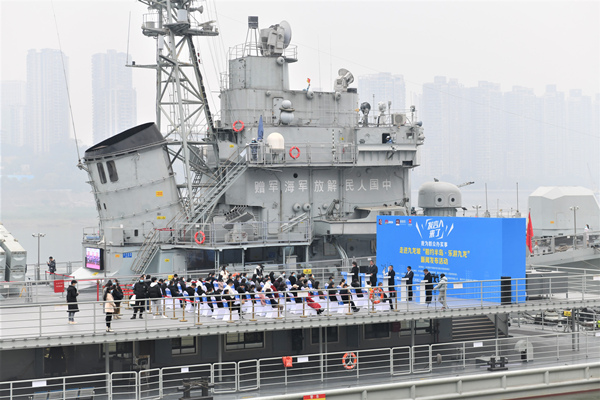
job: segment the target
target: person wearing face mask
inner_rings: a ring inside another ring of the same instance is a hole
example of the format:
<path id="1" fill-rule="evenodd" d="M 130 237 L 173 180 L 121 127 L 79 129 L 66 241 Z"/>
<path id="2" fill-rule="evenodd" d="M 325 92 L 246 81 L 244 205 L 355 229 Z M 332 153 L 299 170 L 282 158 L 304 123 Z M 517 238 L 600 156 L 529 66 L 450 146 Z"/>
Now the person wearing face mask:
<path id="1" fill-rule="evenodd" d="M 143 320 L 143 314 L 145 306 L 146 299 L 148 298 L 148 288 L 144 282 L 144 275 L 142 275 L 137 283 L 136 282 L 133 288 L 133 291 L 136 298 L 135 302 L 133 315 L 130 319 L 136 319 L 137 312 L 139 312 L 139 318 Z"/>

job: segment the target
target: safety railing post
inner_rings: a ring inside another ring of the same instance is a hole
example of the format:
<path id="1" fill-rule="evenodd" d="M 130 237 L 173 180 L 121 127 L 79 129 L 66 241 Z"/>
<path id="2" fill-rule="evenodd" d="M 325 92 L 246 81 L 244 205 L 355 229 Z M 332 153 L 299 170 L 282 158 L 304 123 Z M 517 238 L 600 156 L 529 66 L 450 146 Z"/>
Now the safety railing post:
<path id="1" fill-rule="evenodd" d="M 97 303 L 92 303 L 93 309 L 93 331 L 95 334 L 96 330 L 96 313 Z"/>
<path id="2" fill-rule="evenodd" d="M 305 308 L 306 302 L 304 298 L 301 298 L 302 302 L 302 315 L 299 317 L 304 318 L 308 317 L 305 314 Z"/>
<path id="3" fill-rule="evenodd" d="M 143 306 L 144 308 L 140 314 L 140 319 L 143 314 L 143 310 L 144 311 L 148 310 L 149 300 L 148 298 L 145 298 L 143 302 Z M 148 322 L 149 316 L 152 314 L 149 312 L 146 313 L 146 318 L 144 318 L 144 324 L 145 330 L 148 330 Z"/>
<path id="4" fill-rule="evenodd" d="M 278 292 L 277 305 L 277 315 L 276 319 L 282 319 L 281 315 L 280 317 L 281 304 L 279 294 Z"/>
<path id="5" fill-rule="evenodd" d="M 42 337 L 42 333 L 43 329 L 42 328 L 42 306 L 41 304 L 38 308 L 39 312 L 39 336 Z"/>
<path id="6" fill-rule="evenodd" d="M 200 321 L 200 317 L 201 313 L 200 308 L 199 306 L 196 310 L 195 308 L 196 317 L 196 321 L 195 325 L 200 326 L 198 325 L 202 325 L 202 323 Z"/>
<path id="7" fill-rule="evenodd" d="M 394 365 L 393 352 L 393 348 L 390 348 L 389 354 L 390 360 L 390 376 L 393 376 L 394 374 Z"/>
<path id="8" fill-rule="evenodd" d="M 250 321 L 257 321 L 257 319 L 255 317 L 255 301 L 256 299 L 251 296 L 252 313 L 251 316 Z"/>
<path id="9" fill-rule="evenodd" d="M 176 309 L 177 299 L 174 297 L 172 297 L 172 303 L 173 313 L 173 317 L 170 318 L 173 320 L 179 319 L 176 316 Z"/>
<path id="10" fill-rule="evenodd" d="M 348 303 L 348 310 L 346 314 L 347 315 L 352 315 L 351 308 L 351 302 L 353 301 L 349 300 Z"/>
<path id="11" fill-rule="evenodd" d="M 229 306 L 228 308 L 229 310 L 229 318 L 227 322 L 230 323 L 234 323 L 232 315 L 233 311 L 233 301 L 230 300 L 228 301 L 227 302 Z"/>
<path id="12" fill-rule="evenodd" d="M 481 307 L 483 307 L 483 296 L 484 298 L 483 289 L 483 281 L 480 281 L 480 293 Z"/>

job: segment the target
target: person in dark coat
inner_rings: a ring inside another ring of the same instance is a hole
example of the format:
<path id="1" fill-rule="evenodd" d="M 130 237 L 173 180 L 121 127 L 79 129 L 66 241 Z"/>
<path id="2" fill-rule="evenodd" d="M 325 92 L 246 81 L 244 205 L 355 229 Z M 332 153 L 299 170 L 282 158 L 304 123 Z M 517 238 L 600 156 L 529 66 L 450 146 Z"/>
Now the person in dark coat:
<path id="1" fill-rule="evenodd" d="M 410 266 L 407 266 L 407 271 L 404 277 L 405 278 L 407 279 L 406 286 L 407 284 L 408 292 L 408 301 L 412 301 L 413 299 L 413 280 L 414 274 Z"/>
<path id="2" fill-rule="evenodd" d="M 355 304 L 351 299 L 351 295 L 348 289 L 348 285 L 345 283 L 343 283 L 341 288 L 339 292 L 343 303 L 347 305 L 348 304 L 352 305 L 351 306 L 353 311 L 355 312 L 359 311 L 359 307 L 358 309 Z"/>
<path id="3" fill-rule="evenodd" d="M 76 312 L 80 312 L 77 303 L 77 297 L 79 294 L 76 287 L 77 281 L 73 279 L 67 289 L 66 300 L 68 304 L 68 324 L 77 324 L 74 320 L 74 316 Z"/>
<path id="4" fill-rule="evenodd" d="M 161 297 L 162 299 L 162 292 L 159 284 L 156 277 L 152 277 L 151 282 L 147 290 L 148 297 L 152 303 L 154 310 L 154 314 L 157 315 L 161 314 L 162 305 Z"/>
<path id="5" fill-rule="evenodd" d="M 426 294 L 426 304 L 428 305 L 431 303 L 432 299 L 433 282 L 433 278 L 431 274 L 428 270 L 429 269 L 425 269 L 423 270 L 424 274 L 424 280 L 427 282 L 425 286 Z"/>
<path id="6" fill-rule="evenodd" d="M 375 288 L 377 285 L 377 275 L 378 269 L 377 267 L 372 260 L 369 260 L 370 264 L 368 268 L 368 272 L 370 275 L 370 283 L 372 288 Z"/>
<path id="7" fill-rule="evenodd" d="M 352 262 L 352 267 L 350 272 L 351 274 L 351 282 L 356 281 L 354 280 L 359 281 L 359 268 L 357 264 L 357 262 Z M 360 287 L 360 284 L 359 285 Z"/>
<path id="8" fill-rule="evenodd" d="M 124 295 L 121 287 L 120 286 L 118 279 L 114 279 L 113 288 L 113 293 L 112 293 L 114 300 L 115 305 L 115 309 L 113 317 L 115 319 L 121 319 L 120 313 L 120 309 L 121 301 L 124 297 Z"/>
<path id="9" fill-rule="evenodd" d="M 292 287 L 295 283 L 296 285 L 297 279 L 295 275 L 295 272 L 292 272 L 290 275 L 289 279 L 290 283 L 291 286 L 292 284 Z"/>
<path id="10" fill-rule="evenodd" d="M 396 292 L 395 283 L 395 272 L 392 265 L 390 265 L 387 272 L 386 276 L 388 279 L 388 283 L 387 281 L 388 288 L 385 290 L 389 292 L 389 297 L 390 309 L 394 310 L 393 309 L 392 299 L 396 297 L 397 296 Z"/>
<path id="11" fill-rule="evenodd" d="M 133 315 L 130 319 L 136 319 L 136 314 L 139 313 L 140 319 L 143 319 L 143 311 L 144 313 L 146 299 L 148 298 L 148 287 L 144 281 L 144 275 L 142 275 L 137 283 L 136 282 L 133 288 L 133 291 L 136 298 L 135 300 L 134 311 Z"/>

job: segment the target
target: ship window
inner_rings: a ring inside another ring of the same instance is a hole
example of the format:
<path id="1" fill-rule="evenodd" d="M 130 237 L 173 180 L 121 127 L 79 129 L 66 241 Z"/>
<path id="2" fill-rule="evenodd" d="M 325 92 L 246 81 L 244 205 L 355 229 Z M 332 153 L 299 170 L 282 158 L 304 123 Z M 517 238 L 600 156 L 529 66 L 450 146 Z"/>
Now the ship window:
<path id="1" fill-rule="evenodd" d="M 429 334 L 431 330 L 431 320 L 427 319 L 422 321 L 418 319 L 415 323 L 415 335 L 425 334 Z M 411 336 L 411 325 L 409 321 L 405 321 L 401 326 L 400 333 L 401 336 Z"/>
<path id="2" fill-rule="evenodd" d="M 108 346 L 109 354 L 110 358 L 117 357 L 124 359 L 131 359 L 133 350 L 132 342 L 119 342 L 115 343 L 111 343 L 100 345 L 100 358 L 104 358 L 105 352 L 105 346 Z"/>
<path id="3" fill-rule="evenodd" d="M 378 323 L 374 324 L 364 324 L 364 339 L 371 339 L 390 338 L 390 323 Z"/>
<path id="4" fill-rule="evenodd" d="M 118 181 L 118 175 L 116 170 L 116 166 L 114 162 L 115 161 L 108 161 L 107 163 L 107 167 L 109 175 L 110 180 L 111 182 L 115 182 Z"/>
<path id="5" fill-rule="evenodd" d="M 134 236 L 137 237 L 138 235 L 138 229 L 135 229 L 134 232 Z"/>
<path id="6" fill-rule="evenodd" d="M 173 355 L 188 354 L 196 354 L 197 350 L 196 345 L 196 337 L 182 337 L 178 338 L 171 338 L 171 347 Z"/>
<path id="7" fill-rule="evenodd" d="M 325 343 L 325 338 L 327 333 L 327 342 L 329 343 L 334 342 L 338 342 L 338 326 L 332 326 L 327 328 L 323 327 L 321 328 L 322 332 L 322 339 Z M 319 328 L 311 328 L 311 340 L 312 344 L 319 344 Z"/>
<path id="8" fill-rule="evenodd" d="M 100 180 L 102 184 L 105 184 L 107 181 L 105 172 L 102 163 L 97 163 L 97 166 Z"/>
<path id="9" fill-rule="evenodd" d="M 234 350 L 243 349 L 260 348 L 264 347 L 264 332 L 248 332 L 246 333 L 234 333 L 226 335 L 226 350 Z"/>

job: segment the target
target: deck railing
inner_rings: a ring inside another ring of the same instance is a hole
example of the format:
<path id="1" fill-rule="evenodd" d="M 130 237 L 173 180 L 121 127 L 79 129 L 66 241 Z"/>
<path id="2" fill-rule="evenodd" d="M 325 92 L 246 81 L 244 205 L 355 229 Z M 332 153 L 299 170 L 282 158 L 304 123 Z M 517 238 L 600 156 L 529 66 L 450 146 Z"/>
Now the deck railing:
<path id="1" fill-rule="evenodd" d="M 344 351 L 296 355 L 290 356 L 291 366 L 285 366 L 282 357 L 275 357 L 178 366 L 131 371 L 0 382 L 0 400 L 21 400 L 59 398 L 83 398 L 102 399 L 125 398 L 133 400 L 180 398 L 183 379 L 204 380 L 215 394 L 260 391 L 273 394 L 281 393 L 283 388 L 293 392 L 313 393 L 322 384 L 327 384 L 327 388 L 346 387 L 350 381 L 354 385 L 376 385 L 414 381 L 425 375 L 429 381 L 458 375 L 466 380 L 489 375 L 488 368 L 492 367 L 501 372 L 509 373 L 532 373 L 531 368 L 571 368 L 577 365 L 597 365 L 600 360 L 600 337 L 584 332 L 524 336 L 451 343 L 357 350 L 351 348 Z M 548 378 L 548 372 L 542 372 L 541 376 Z M 564 367 L 566 361 L 571 367 Z"/>
<path id="2" fill-rule="evenodd" d="M 505 312 L 527 310 L 523 308 L 511 309 L 513 305 L 531 305 L 538 310 L 558 307 L 562 311 L 600 304 L 600 282 L 597 275 L 585 275 L 571 276 L 564 275 L 551 278 L 559 281 L 560 285 L 556 286 L 552 283 L 548 292 L 534 298 L 528 298 L 525 293 L 532 284 L 525 279 L 449 282 L 447 289 L 447 309 L 443 311 L 438 292 L 432 290 L 431 301 L 427 302 L 427 289 L 423 282 L 413 285 L 413 301 L 409 300 L 409 288 L 404 279 L 395 287 L 382 286 L 380 292 L 367 286 L 349 290 L 357 292 L 347 297 L 341 295 L 339 288 L 318 291 L 310 288 L 303 290 L 294 288 L 285 292 L 264 292 L 258 289 L 255 295 L 246 294 L 240 296 L 240 309 L 243 315 L 241 320 L 236 306 L 216 292 L 202 296 L 166 297 L 152 301 L 145 299 L 144 309 L 147 316 L 143 321 L 130 321 L 129 317 L 133 312 L 127 298 L 121 302 L 122 314 L 126 314 L 127 320 L 113 321 L 112 328 L 116 333 L 167 329 L 172 327 L 174 320 L 182 328 L 201 330 L 205 327 L 224 326 L 231 323 L 275 325 L 280 321 L 300 321 L 306 317 L 331 319 L 331 324 L 338 324 L 343 319 L 366 318 L 377 315 L 398 314 L 394 319 L 402 319 L 402 313 L 410 320 L 416 314 L 422 314 L 429 318 L 439 318 L 447 316 L 454 310 L 468 310 L 472 313 Z M 0 317 L 3 321 L 0 340 L 22 341 L 31 338 L 60 337 L 64 335 L 111 334 L 105 332 L 104 301 L 90 301 L 90 297 L 101 300 L 100 290 L 89 288 L 84 296 L 89 301 L 80 301 L 78 305 L 80 310 L 76 315 L 77 326 L 67 326 L 67 304 L 63 297 L 57 301 L 41 303 L 21 303 L 6 302 L 0 306 Z M 569 316 L 565 313 L 549 322 L 568 324 Z M 589 327 L 596 330 L 598 324 L 594 323 Z M 504 311 L 497 307 L 508 306 Z M 95 279 L 90 284 L 99 284 Z"/>

